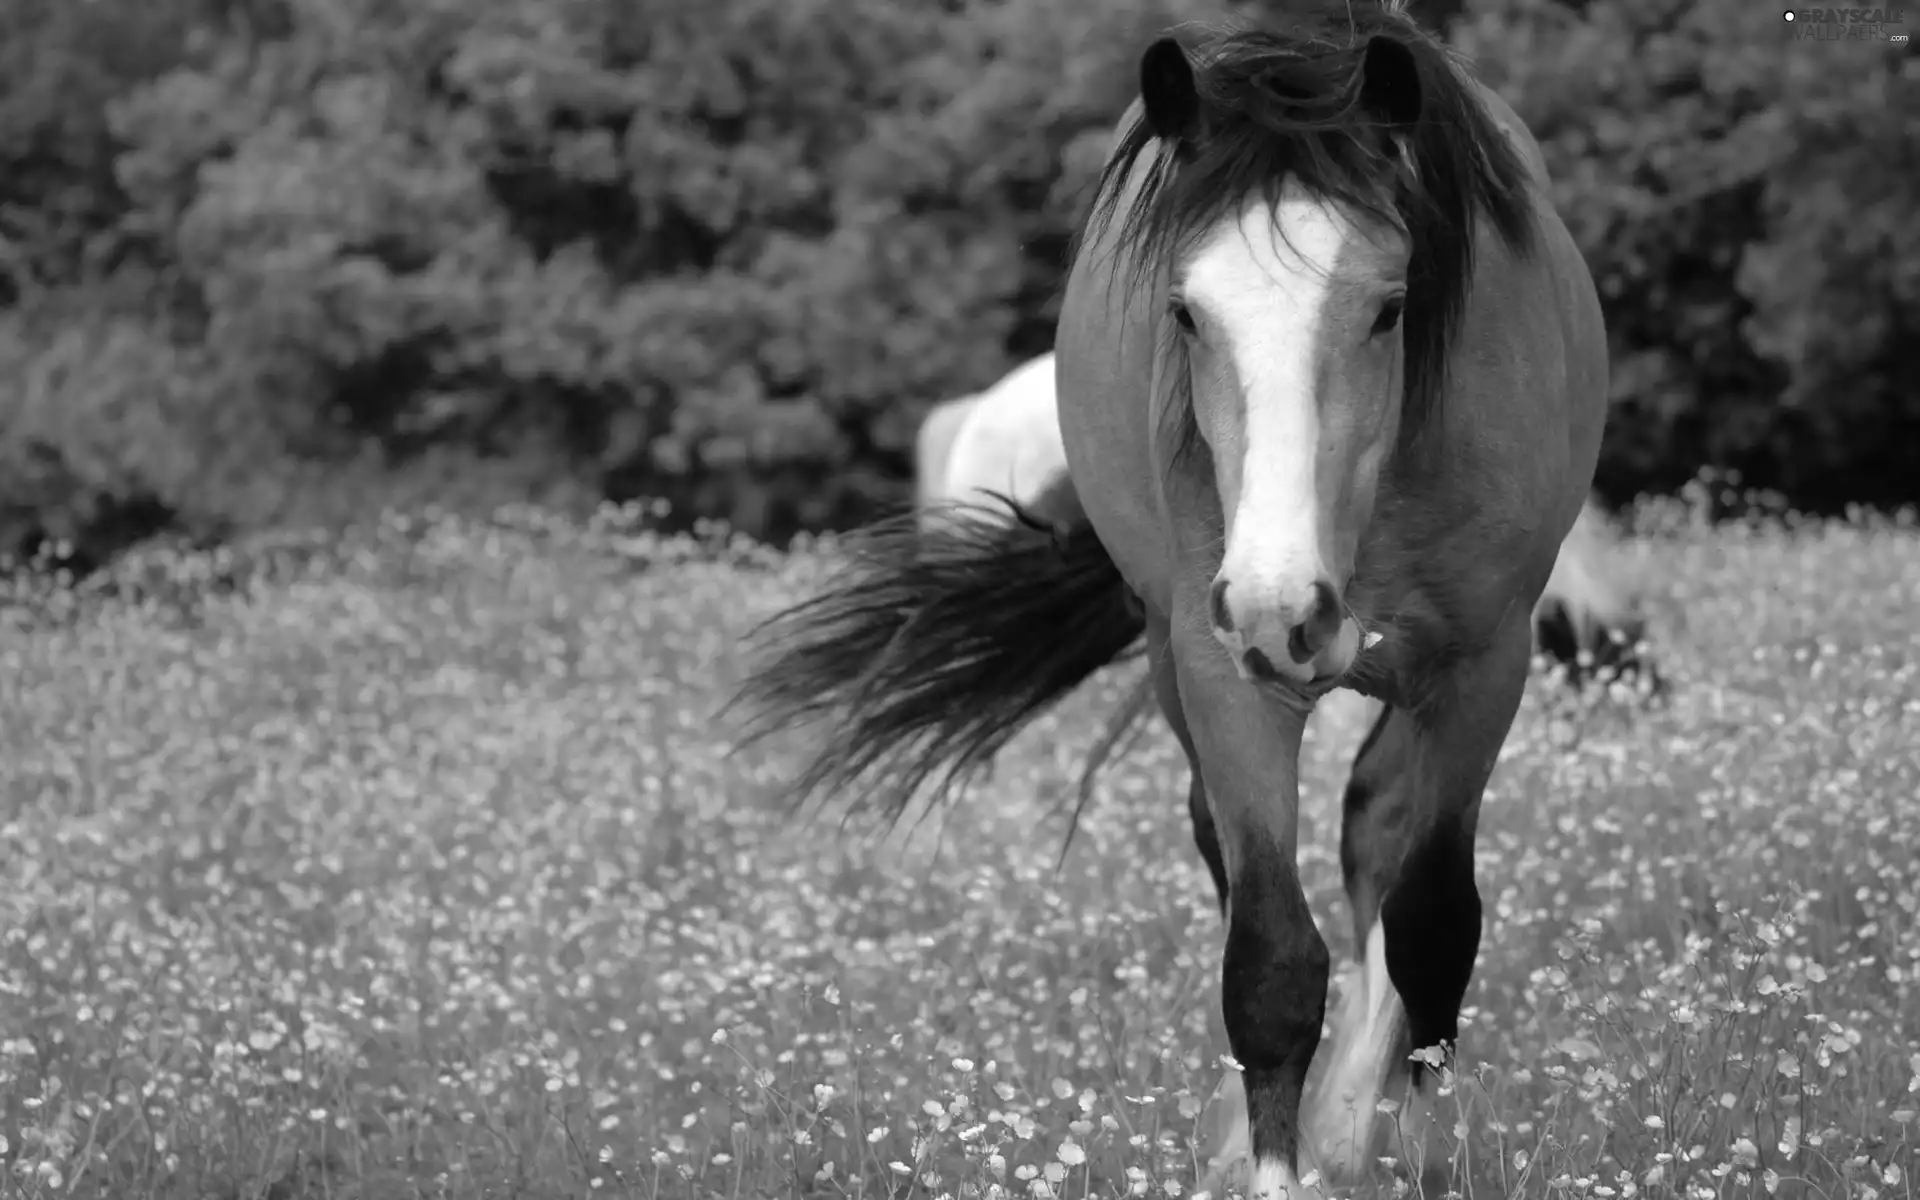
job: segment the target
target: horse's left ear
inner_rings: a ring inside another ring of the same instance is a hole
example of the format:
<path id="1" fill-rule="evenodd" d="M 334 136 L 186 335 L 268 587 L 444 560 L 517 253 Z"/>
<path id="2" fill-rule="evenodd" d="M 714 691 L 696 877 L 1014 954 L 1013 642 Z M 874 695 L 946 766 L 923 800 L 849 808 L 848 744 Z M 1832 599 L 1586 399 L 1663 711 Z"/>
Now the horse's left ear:
<path id="1" fill-rule="evenodd" d="M 1192 67 L 1179 43 L 1171 38 L 1161 38 L 1148 47 L 1140 61 L 1140 86 L 1146 120 L 1154 136 L 1174 143 L 1191 133 L 1199 113 L 1199 100 Z"/>
<path id="2" fill-rule="evenodd" d="M 1375 35 L 1367 43 L 1361 68 L 1360 102 L 1369 111 L 1394 128 L 1410 126 L 1418 121 L 1422 103 L 1418 65 L 1412 50 L 1399 40 L 1385 35 Z"/>

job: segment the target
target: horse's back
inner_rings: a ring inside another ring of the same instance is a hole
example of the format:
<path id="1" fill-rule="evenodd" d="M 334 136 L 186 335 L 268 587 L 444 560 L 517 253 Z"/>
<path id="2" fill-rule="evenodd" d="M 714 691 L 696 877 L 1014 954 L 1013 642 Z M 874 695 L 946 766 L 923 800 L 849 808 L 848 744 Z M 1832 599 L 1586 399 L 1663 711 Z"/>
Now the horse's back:
<path id="1" fill-rule="evenodd" d="M 1597 458 L 1599 437 L 1603 427 L 1609 389 L 1607 339 L 1598 290 L 1584 256 L 1551 200 L 1552 183 L 1538 142 L 1506 101 L 1483 84 L 1479 89 L 1486 108 L 1519 151 L 1536 183 L 1536 203 L 1548 264 L 1556 280 L 1566 335 L 1567 392 L 1574 409 L 1575 440 L 1583 447 L 1590 439 L 1592 456 Z M 1589 519 L 1587 481 L 1592 477 L 1590 462 L 1581 473 L 1582 520 Z M 1576 462 L 1586 458 L 1577 445 Z"/>
<path id="2" fill-rule="evenodd" d="M 974 394 L 939 402 L 929 409 L 917 432 L 915 449 L 916 503 L 921 509 L 954 496 L 949 480 L 953 451 L 959 434 L 978 404 L 979 394 Z"/>
<path id="3" fill-rule="evenodd" d="M 1610 372 L 1606 327 L 1598 291 L 1585 258 L 1569 231 L 1544 194 L 1541 206 L 1546 215 L 1547 251 L 1561 308 L 1564 334 L 1563 362 L 1570 478 L 1566 486 L 1569 502 L 1577 506 L 1574 526 L 1599 520 L 1590 503 L 1590 488 L 1597 462 L 1609 404 Z M 1574 529 L 1569 526 L 1558 535 L 1563 538 Z"/>
<path id="4" fill-rule="evenodd" d="M 1019 365 L 985 391 L 937 407 L 930 412 L 920 431 L 918 500 L 923 509 L 945 500 L 997 504 L 991 492 L 1012 500 L 1046 521 L 1069 521 L 1080 515 L 1062 444 L 1054 384 L 1054 356 L 1049 352 Z"/>
<path id="5" fill-rule="evenodd" d="M 1508 436 L 1544 449 L 1535 455 L 1506 452 L 1506 470 L 1517 474 L 1510 498 L 1516 520 L 1539 521 L 1538 550 L 1556 554 L 1585 509 L 1605 420 L 1608 390 L 1607 338 L 1598 293 L 1585 258 L 1552 202 L 1552 185 L 1538 141 L 1510 105 L 1493 90 L 1476 82 L 1477 98 L 1528 170 L 1536 237 L 1530 254 L 1517 259 L 1483 221 L 1478 236 L 1480 262 L 1460 345 L 1455 352 L 1459 396 L 1503 396 Z"/>
<path id="6" fill-rule="evenodd" d="M 1024 503 L 1041 493 L 1067 473 L 1061 441 L 1054 384 L 1054 357 L 1050 352 L 1023 363 L 982 394 L 957 436 L 953 450 L 951 472 L 957 487 L 995 490 Z"/>
<path id="7" fill-rule="evenodd" d="M 1537 213 L 1548 266 L 1555 278 L 1564 328 L 1565 388 L 1570 407 L 1569 434 L 1572 465 L 1581 479 L 1579 513 L 1575 523 L 1597 520 L 1587 492 L 1603 426 L 1609 387 L 1607 347 L 1604 319 L 1597 289 L 1584 256 L 1551 200 L 1552 184 L 1541 145 L 1510 105 L 1490 88 L 1481 83 L 1476 88 L 1486 110 L 1514 146 L 1535 182 Z"/>

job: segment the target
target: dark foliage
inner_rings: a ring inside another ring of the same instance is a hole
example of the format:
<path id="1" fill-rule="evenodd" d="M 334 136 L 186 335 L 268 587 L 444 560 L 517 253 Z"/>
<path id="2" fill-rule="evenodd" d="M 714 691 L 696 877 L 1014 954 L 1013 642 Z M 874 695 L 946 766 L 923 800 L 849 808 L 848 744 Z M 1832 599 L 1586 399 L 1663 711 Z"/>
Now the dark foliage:
<path id="1" fill-rule="evenodd" d="M 1240 15 L 1283 22 L 1291 3 L 1217 0 L 1016 0 L 988 5 L 940 0 L 721 0 L 691 9 L 599 0 L 394 4 L 336 0 L 289 6 L 265 0 L 23 0 L 0 14 L 0 552 L 71 546 L 71 562 L 101 561 L 160 524 L 202 538 L 422 501 L 482 510 L 512 499 L 575 508 L 602 497 L 664 497 L 681 523 L 712 516 L 767 537 L 864 521 L 904 498 L 914 424 L 931 402 L 978 387 L 1048 346 L 1067 249 L 1153 36 L 1180 21 Z M 1920 394 L 1910 364 L 1920 313 L 1920 66 L 1908 42 L 1796 38 L 1775 12 L 1733 0 L 1474 0 L 1449 25 L 1451 36 L 1541 136 L 1564 212 L 1600 280 L 1613 342 L 1616 400 L 1599 479 L 1609 499 L 1676 485 L 1711 463 L 1809 506 L 1913 500 L 1920 471 Z M 1415 0 L 1415 17 L 1453 15 Z"/>

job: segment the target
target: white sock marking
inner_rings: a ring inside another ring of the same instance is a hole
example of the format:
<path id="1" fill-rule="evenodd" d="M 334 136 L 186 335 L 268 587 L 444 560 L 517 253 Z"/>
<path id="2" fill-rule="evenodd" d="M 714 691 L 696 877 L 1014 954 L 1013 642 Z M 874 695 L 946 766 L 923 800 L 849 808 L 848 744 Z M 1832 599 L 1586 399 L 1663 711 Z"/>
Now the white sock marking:
<path id="1" fill-rule="evenodd" d="M 1294 1171 L 1278 1160 L 1261 1160 L 1253 1168 L 1247 1200 L 1321 1200 L 1323 1193 L 1319 1188 L 1298 1178 Z M 1308 1178 L 1314 1178 L 1310 1172 Z"/>
<path id="2" fill-rule="evenodd" d="M 1303 1107 L 1303 1121 L 1315 1160 L 1331 1175 L 1346 1179 L 1364 1170 L 1377 1154 L 1379 1126 L 1377 1109 L 1404 1036 L 1406 1021 L 1403 1007 L 1387 973 L 1383 924 L 1376 918 L 1367 937 L 1364 962 L 1350 971 L 1329 1043 L 1321 1048 L 1326 1065 L 1317 1082 L 1310 1081 Z"/>

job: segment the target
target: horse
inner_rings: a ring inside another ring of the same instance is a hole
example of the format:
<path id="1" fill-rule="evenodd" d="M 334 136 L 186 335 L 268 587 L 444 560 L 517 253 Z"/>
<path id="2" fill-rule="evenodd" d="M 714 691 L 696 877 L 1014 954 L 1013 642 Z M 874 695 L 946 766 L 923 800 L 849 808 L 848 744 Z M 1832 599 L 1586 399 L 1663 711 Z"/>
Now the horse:
<path id="1" fill-rule="evenodd" d="M 1072 498 L 1063 521 L 960 504 L 928 528 L 910 512 L 872 527 L 822 589 L 750 630 L 751 666 L 731 702 L 751 711 L 747 743 L 803 722 L 834 720 L 792 785 L 797 803 L 834 791 L 849 805 L 896 820 L 921 796 L 936 805 L 1039 713 L 1144 638 L 1154 694 L 1189 763 L 1189 819 L 1225 925 L 1220 1014 L 1235 1066 L 1223 1083 L 1231 1131 L 1201 1183 L 1211 1191 L 1244 1170 L 1252 1200 L 1301 1199 L 1366 1171 L 1384 1139 L 1413 1172 L 1434 1170 L 1432 1101 L 1451 1071 L 1483 922 L 1472 860 L 1480 803 L 1529 676 L 1532 613 L 1590 488 L 1607 411 L 1608 367 L 1601 303 L 1586 263 L 1550 202 L 1545 160 L 1517 115 L 1393 0 L 1295 0 L 1282 28 L 1225 27 L 1153 41 L 1072 247 L 1056 337 L 1056 398 Z M 1333 962 L 1304 895 L 1297 864 L 1300 747 L 1308 713 L 1335 687 L 1380 702 L 1342 795 L 1341 861 L 1357 957 L 1326 1047 L 1320 1045 Z"/>
<path id="2" fill-rule="evenodd" d="M 960 499 L 995 505 L 1003 495 L 1045 521 L 1071 519 L 1071 487 L 1063 481 L 1067 470 L 1054 386 L 1055 356 L 1050 352 L 1020 364 L 984 390 L 935 403 L 926 411 L 915 438 L 915 505 L 924 526 L 939 519 L 943 504 Z M 1532 615 L 1535 651 L 1560 664 L 1576 686 L 1590 678 L 1620 678 L 1654 672 L 1639 652 L 1646 622 L 1636 593 L 1618 581 L 1615 566 L 1607 560 L 1606 517 L 1596 497 L 1589 497 L 1559 550 L 1552 573 Z"/>
<path id="3" fill-rule="evenodd" d="M 1071 521 L 1075 516 L 1054 387 L 1055 356 L 1050 352 L 1022 363 L 983 391 L 937 403 L 927 411 L 916 434 L 914 453 L 915 506 L 924 524 L 936 520 L 945 502 L 970 497 L 989 502 L 1003 495 L 1044 520 Z"/>

